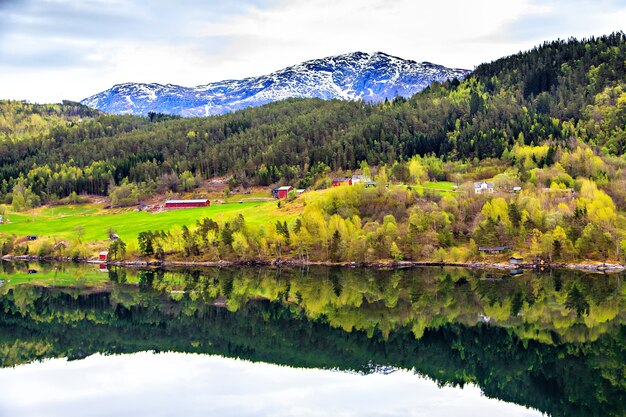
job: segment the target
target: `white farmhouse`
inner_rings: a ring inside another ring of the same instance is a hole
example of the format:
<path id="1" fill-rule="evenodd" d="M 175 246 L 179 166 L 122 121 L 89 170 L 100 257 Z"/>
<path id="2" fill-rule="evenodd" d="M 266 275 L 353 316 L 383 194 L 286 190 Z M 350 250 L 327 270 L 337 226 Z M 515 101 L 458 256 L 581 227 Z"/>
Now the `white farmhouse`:
<path id="1" fill-rule="evenodd" d="M 371 182 L 371 178 L 369 176 L 361 175 L 352 175 L 352 183 L 353 185 L 359 183 L 366 183 Z"/>
<path id="2" fill-rule="evenodd" d="M 491 182 L 475 182 L 474 185 L 475 192 L 476 194 L 487 193 L 493 193 L 494 191 L 494 184 Z"/>

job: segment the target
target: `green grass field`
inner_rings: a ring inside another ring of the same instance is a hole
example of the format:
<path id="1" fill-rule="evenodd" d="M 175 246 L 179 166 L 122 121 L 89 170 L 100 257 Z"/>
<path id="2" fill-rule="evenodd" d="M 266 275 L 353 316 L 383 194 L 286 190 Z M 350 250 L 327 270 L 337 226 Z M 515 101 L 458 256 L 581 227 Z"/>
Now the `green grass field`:
<path id="1" fill-rule="evenodd" d="M 424 184 L 423 183 L 423 188 L 428 189 L 430 189 L 440 191 L 449 191 L 449 192 L 453 191 L 453 188 L 456 184 L 452 182 L 446 181 L 439 181 L 437 182 L 428 182 Z"/>
<path id="2" fill-rule="evenodd" d="M 438 193 L 443 195 L 455 192 L 453 188 L 456 184 L 452 182 L 446 181 L 439 181 L 435 182 L 427 182 L 423 184 L 419 185 L 409 185 L 413 190 L 417 190 L 422 192 L 426 191 Z"/>
<path id="3" fill-rule="evenodd" d="M 218 221 L 227 221 L 239 214 L 243 215 L 247 223 L 255 225 L 273 224 L 278 218 L 289 221 L 297 215 L 291 209 L 278 209 L 276 201 L 267 202 L 248 202 L 228 204 L 219 204 L 204 208 L 171 210 L 158 213 L 122 210 L 105 210 L 93 205 L 85 205 L 42 208 L 23 213 L 11 213 L 7 216 L 11 222 L 7 224 L 0 224 L 0 233 L 8 235 L 14 234 L 18 236 L 37 235 L 41 237 L 65 239 L 74 237 L 77 226 L 81 226 L 84 232 L 82 241 L 101 241 L 108 240 L 108 232 L 111 227 L 115 229 L 122 240 L 135 243 L 139 232 L 151 230 L 168 230 L 185 225 L 194 225 L 196 220 L 208 217 Z"/>

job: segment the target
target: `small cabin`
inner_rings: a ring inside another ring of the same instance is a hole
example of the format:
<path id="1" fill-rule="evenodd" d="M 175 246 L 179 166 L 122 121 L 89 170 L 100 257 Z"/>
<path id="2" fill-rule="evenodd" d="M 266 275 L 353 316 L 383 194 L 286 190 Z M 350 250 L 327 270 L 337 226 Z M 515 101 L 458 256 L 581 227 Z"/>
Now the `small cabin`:
<path id="1" fill-rule="evenodd" d="M 517 193 L 521 192 L 522 188 L 521 186 L 515 186 L 516 187 L 513 187 L 512 191 L 514 192 L 512 193 Z"/>
<path id="2" fill-rule="evenodd" d="M 295 189 L 291 186 L 281 186 L 283 187 L 279 187 L 272 190 L 272 197 L 275 198 L 280 199 L 287 198 L 289 192 Z"/>
<path id="3" fill-rule="evenodd" d="M 188 200 L 167 200 L 165 203 L 165 208 L 168 209 L 191 208 L 206 207 L 210 206 L 209 199 L 190 199 Z"/>
<path id="4" fill-rule="evenodd" d="M 302 195 L 305 191 L 305 189 L 296 189 L 296 193 L 298 197 L 299 196 Z"/>
<path id="5" fill-rule="evenodd" d="M 103 251 L 99 253 L 99 260 L 102 261 L 107 261 L 108 259 L 108 251 Z"/>
<path id="6" fill-rule="evenodd" d="M 490 182 L 475 182 L 474 185 L 474 189 L 476 194 L 489 193 L 493 193 L 495 190 L 494 183 Z"/>
<path id="7" fill-rule="evenodd" d="M 346 178 L 336 178 L 332 180 L 332 185 L 333 187 L 347 185 L 353 185 L 353 181 L 352 178 Z"/>
<path id="8" fill-rule="evenodd" d="M 522 264 L 524 260 L 523 258 L 519 257 L 510 257 L 509 259 L 509 263 L 512 264 Z"/>
<path id="9" fill-rule="evenodd" d="M 510 247 L 506 246 L 501 246 L 497 247 L 479 247 L 479 251 L 484 253 L 487 254 L 499 254 L 508 250 L 510 250 Z"/>

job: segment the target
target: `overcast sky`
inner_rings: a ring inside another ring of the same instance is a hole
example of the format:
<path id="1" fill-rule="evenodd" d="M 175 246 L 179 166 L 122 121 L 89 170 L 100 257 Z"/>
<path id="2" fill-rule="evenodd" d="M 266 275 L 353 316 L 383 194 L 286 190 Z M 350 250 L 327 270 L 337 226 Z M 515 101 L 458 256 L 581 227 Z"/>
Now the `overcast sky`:
<path id="1" fill-rule="evenodd" d="M 381 51 L 403 58 L 471 69 L 478 64 L 527 49 L 546 40 L 607 34 L 619 30 L 626 30 L 626 0 L 548 0 L 449 0 L 445 1 L 399 0 L 30 0 L 0 0 L 0 99 L 24 99 L 34 102 L 57 102 L 63 99 L 79 100 L 122 82 L 153 82 L 192 86 L 220 80 L 265 74 L 305 60 L 357 51 L 370 52 Z"/>

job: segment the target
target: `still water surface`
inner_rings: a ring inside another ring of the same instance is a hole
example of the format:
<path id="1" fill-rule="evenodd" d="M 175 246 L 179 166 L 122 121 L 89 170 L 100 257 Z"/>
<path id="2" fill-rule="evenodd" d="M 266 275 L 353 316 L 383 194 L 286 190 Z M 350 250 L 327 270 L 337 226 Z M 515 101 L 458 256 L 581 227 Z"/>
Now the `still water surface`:
<path id="1" fill-rule="evenodd" d="M 409 415 L 432 416 L 622 416 L 626 415 L 626 331 L 624 326 L 626 293 L 620 275 L 592 275 L 562 271 L 512 276 L 507 273 L 436 268 L 393 271 L 316 268 L 308 270 L 280 270 L 264 268 L 183 270 L 101 270 L 96 266 L 4 264 L 0 264 L 0 416 L 106 416 L 111 415 L 190 416 L 214 414 L 240 416 L 392 416 Z"/>
<path id="2" fill-rule="evenodd" d="M 496 416 L 536 416 L 542 414 L 517 405 L 485 398 L 474 385 L 463 388 L 439 387 L 434 382 L 405 371 L 383 374 L 358 375 L 353 373 L 314 369 L 302 369 L 206 355 L 171 353 L 152 354 L 147 352 L 117 356 L 94 355 L 80 361 L 70 362 L 58 359 L 0 370 L 0 414 L 8 416 L 46 416 L 50 417 L 83 416 L 204 416 L 209 415 L 232 416 Z"/>

